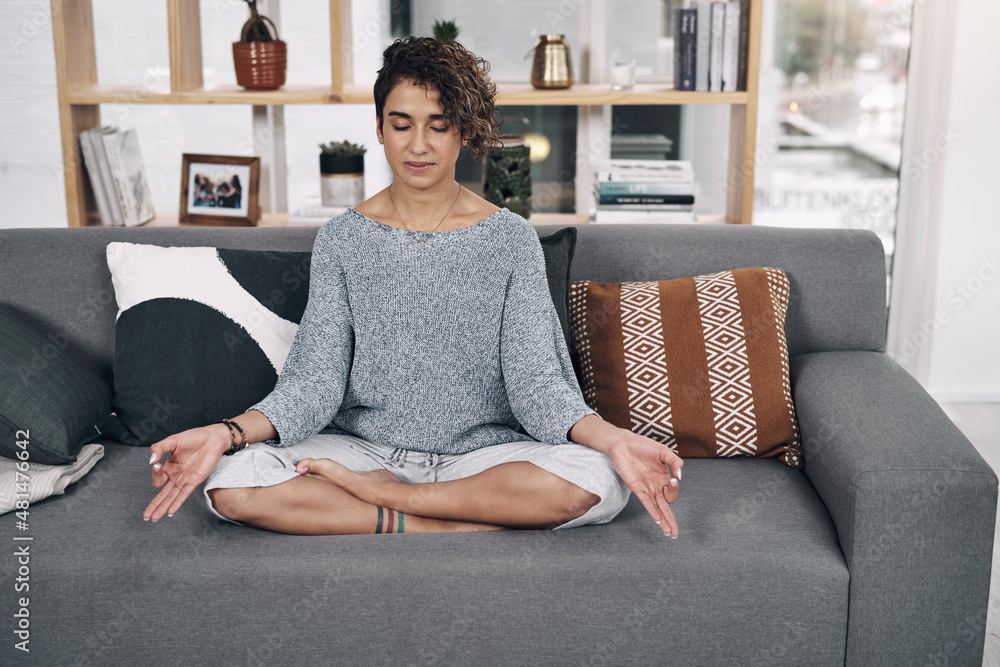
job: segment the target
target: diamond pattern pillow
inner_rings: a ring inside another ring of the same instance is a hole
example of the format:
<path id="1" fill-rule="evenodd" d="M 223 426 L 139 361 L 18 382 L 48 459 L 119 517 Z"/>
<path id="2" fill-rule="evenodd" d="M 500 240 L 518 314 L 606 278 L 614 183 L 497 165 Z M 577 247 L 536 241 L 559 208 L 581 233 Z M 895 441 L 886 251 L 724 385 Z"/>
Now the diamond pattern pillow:
<path id="1" fill-rule="evenodd" d="M 573 282 L 569 288 L 573 343 L 571 351 L 586 402 L 608 422 L 666 444 L 680 456 L 698 458 L 738 456 L 775 457 L 796 469 L 802 466 L 799 435 L 790 388 L 788 358 L 784 327 L 790 286 L 783 270 L 772 268 L 747 268 L 676 280 L 621 283 Z"/>

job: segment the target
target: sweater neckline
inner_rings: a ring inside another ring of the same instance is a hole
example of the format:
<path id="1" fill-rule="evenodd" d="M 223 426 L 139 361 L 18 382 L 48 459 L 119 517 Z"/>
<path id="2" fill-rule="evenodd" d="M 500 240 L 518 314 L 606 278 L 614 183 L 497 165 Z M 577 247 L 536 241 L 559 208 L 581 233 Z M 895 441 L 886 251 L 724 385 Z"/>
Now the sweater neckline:
<path id="1" fill-rule="evenodd" d="M 456 229 L 436 231 L 426 231 L 410 230 L 385 224 L 362 214 L 353 208 L 347 209 L 358 217 L 373 224 L 392 232 L 396 232 L 405 234 L 430 235 L 443 235 L 460 233 L 479 227 L 508 210 L 507 208 L 501 208 L 485 218 L 475 223 Z"/>

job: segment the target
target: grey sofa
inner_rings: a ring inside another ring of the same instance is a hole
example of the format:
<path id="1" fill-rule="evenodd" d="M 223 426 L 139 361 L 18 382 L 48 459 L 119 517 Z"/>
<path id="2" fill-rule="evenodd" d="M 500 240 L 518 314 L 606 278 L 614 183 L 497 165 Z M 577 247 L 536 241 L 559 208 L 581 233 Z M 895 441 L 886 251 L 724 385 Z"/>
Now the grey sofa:
<path id="1" fill-rule="evenodd" d="M 145 524 L 140 514 L 152 496 L 146 450 L 107 442 L 105 459 L 65 494 L 32 505 L 31 654 L 14 651 L 14 515 L 0 516 L 0 536 L 9 541 L 2 558 L 3 665 L 362 664 L 979 665 L 983 651 L 997 493 L 997 477 L 921 386 L 884 353 L 886 313 L 884 256 L 878 239 L 868 232 L 786 230 L 729 226 L 580 226 L 571 278 L 610 282 L 684 277 L 738 267 L 769 266 L 784 268 L 792 284 L 787 329 L 794 396 L 806 464 L 802 473 L 771 459 L 688 459 L 676 511 L 681 538 L 665 539 L 635 499 L 611 524 L 554 532 L 535 531 L 448 535 L 306 537 L 281 535 L 216 522 L 195 494 L 175 517 Z M 103 252 L 110 241 L 291 250 L 310 250 L 315 229 L 0 229 L 0 299 L 41 331 L 67 335 L 71 352 L 111 381 L 116 304 Z"/>

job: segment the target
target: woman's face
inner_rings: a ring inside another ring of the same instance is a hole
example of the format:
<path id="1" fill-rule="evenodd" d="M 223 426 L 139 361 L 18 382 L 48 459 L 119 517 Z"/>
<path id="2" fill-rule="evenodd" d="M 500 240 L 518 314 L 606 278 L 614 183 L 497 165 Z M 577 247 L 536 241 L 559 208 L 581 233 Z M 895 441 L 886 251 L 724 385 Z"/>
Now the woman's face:
<path id="1" fill-rule="evenodd" d="M 461 133 L 444 117 L 444 111 L 439 101 L 439 93 L 435 86 L 416 85 L 409 81 L 401 81 L 389 93 L 386 98 L 381 126 L 377 130 L 379 141 L 384 144 L 386 158 L 394 174 L 394 179 L 416 188 L 423 189 L 444 183 L 451 183 L 455 176 L 455 167 L 462 145 Z"/>

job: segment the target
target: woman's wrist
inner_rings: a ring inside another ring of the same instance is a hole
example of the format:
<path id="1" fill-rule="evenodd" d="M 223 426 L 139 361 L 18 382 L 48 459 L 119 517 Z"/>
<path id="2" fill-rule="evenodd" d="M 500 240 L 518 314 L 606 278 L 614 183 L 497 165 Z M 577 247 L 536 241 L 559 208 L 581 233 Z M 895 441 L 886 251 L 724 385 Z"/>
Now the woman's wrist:
<path id="1" fill-rule="evenodd" d="M 611 450 L 622 441 L 622 435 L 625 430 L 617 427 L 594 414 L 589 414 L 580 419 L 570 430 L 569 435 L 570 440 L 589 447 L 610 456 Z"/>

